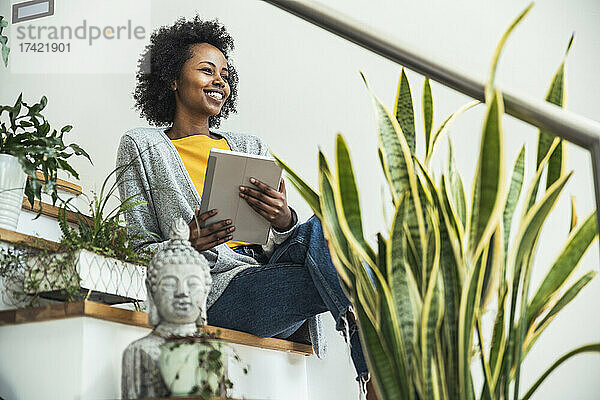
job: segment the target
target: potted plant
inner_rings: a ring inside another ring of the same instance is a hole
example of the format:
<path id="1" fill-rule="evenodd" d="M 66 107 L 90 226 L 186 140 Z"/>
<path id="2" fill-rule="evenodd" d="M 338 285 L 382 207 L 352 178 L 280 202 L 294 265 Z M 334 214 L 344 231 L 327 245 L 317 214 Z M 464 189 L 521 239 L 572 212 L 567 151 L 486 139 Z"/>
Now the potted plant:
<path id="1" fill-rule="evenodd" d="M 168 339 L 161 347 L 161 352 L 159 360 L 159 366 L 163 380 L 171 396 L 197 395 L 206 400 L 213 398 L 213 396 L 226 397 L 228 389 L 233 388 L 233 383 L 228 379 L 227 368 L 228 355 L 222 341 L 218 340 L 218 336 L 200 330 L 195 337 L 186 337 L 182 338 L 174 337 Z"/>
<path id="2" fill-rule="evenodd" d="M 117 189 L 117 182 L 125 169 L 129 167 L 131 163 L 115 168 L 105 179 L 98 194 L 92 191 L 92 198 L 88 197 L 89 215 L 85 215 L 75 206 L 71 205 L 71 199 L 64 201 L 60 208 L 58 221 L 62 234 L 58 251 L 36 257 L 29 257 L 24 286 L 25 292 L 68 301 L 65 294 L 71 292 L 88 293 L 93 300 L 109 304 L 144 301 L 146 297 L 144 282 L 146 275 L 146 267 L 151 257 L 149 252 L 133 248 L 130 244 L 131 240 L 140 236 L 142 232 L 135 233 L 135 228 L 129 228 L 133 233 L 128 234 L 128 226 L 123 220 L 123 213 L 132 208 L 145 203 L 134 196 L 121 200 L 110 209 L 109 200 L 114 197 Z M 72 228 L 67 221 L 67 210 L 74 212 L 78 222 Z M 117 176 L 116 181 L 109 185 L 112 176 Z"/>
<path id="3" fill-rule="evenodd" d="M 35 198 L 41 200 L 42 189 L 51 195 L 54 205 L 58 198 L 56 183 L 58 169 L 66 171 L 78 180 L 78 174 L 67 161 L 73 154 L 85 157 L 91 162 L 89 155 L 80 147 L 76 144 L 64 145 L 63 135 L 72 129 L 71 125 L 64 126 L 60 132 L 51 129 L 50 125 L 41 112 L 47 106 L 47 98 L 43 95 L 40 102 L 30 106 L 22 100 L 22 93 L 13 106 L 0 106 L 0 228 L 16 230 L 24 193 L 33 208 Z M 43 183 L 36 175 L 36 171 L 42 171 L 44 178 Z M 9 119 L 1 120 L 5 112 Z M 38 215 L 42 212 L 40 204 Z"/>
<path id="4" fill-rule="evenodd" d="M 503 112 L 502 94 L 494 87 L 494 75 L 501 50 L 511 31 L 529 10 L 530 5 L 513 23 L 503 37 L 494 55 L 490 77 L 486 90 L 486 114 L 483 126 L 479 156 L 469 205 L 450 150 L 448 165 L 436 181 L 429 162 L 437 144 L 457 114 L 449 116 L 436 131 L 432 129 L 433 104 L 429 82 L 425 80 L 423 104 L 425 156 L 417 155 L 413 102 L 408 79 L 402 71 L 393 113 L 373 94 L 379 140 L 379 158 L 390 189 L 394 214 L 389 231 L 377 235 L 377 248 L 371 247 L 364 238 L 358 192 L 348 148 L 341 134 L 337 138 L 335 170 L 331 170 L 324 155 L 319 152 L 319 192 L 315 191 L 279 159 L 289 178 L 321 220 L 342 285 L 357 313 L 361 338 L 380 399 L 476 399 L 527 400 L 552 371 L 570 357 L 583 352 L 600 352 L 600 342 L 574 349 L 556 361 L 523 396 L 520 390 L 521 364 L 546 327 L 595 275 L 594 270 L 584 274 L 567 287 L 568 282 L 588 248 L 598 237 L 596 213 L 592 213 L 580 224 L 572 217 L 568 239 L 538 288 L 531 287 L 530 280 L 537 244 L 543 225 L 572 173 L 566 173 L 563 156 L 566 150 L 561 140 L 541 131 L 539 135 L 536 173 L 522 197 L 525 148 L 517 156 L 509 182 L 504 179 L 502 118 Z M 552 82 L 546 100 L 562 107 L 564 96 L 564 59 Z M 519 197 L 523 198 L 523 214 L 517 220 L 518 228 L 514 240 L 510 241 L 513 216 Z M 496 307 L 492 329 L 485 331 L 481 317 L 491 304 Z M 474 388 L 471 369 L 479 369 L 484 378 L 483 388 Z M 374 272 L 375 281 L 370 281 L 365 264 Z"/>
<path id="5" fill-rule="evenodd" d="M 7 21 L 3 18 L 5 17 L 0 15 L 0 51 L 2 55 L 2 59 L 6 68 L 8 65 L 8 57 L 10 52 L 10 48 L 8 46 L 7 47 L 8 37 L 3 35 L 2 33 L 4 29 L 8 26 L 8 21 Z"/>

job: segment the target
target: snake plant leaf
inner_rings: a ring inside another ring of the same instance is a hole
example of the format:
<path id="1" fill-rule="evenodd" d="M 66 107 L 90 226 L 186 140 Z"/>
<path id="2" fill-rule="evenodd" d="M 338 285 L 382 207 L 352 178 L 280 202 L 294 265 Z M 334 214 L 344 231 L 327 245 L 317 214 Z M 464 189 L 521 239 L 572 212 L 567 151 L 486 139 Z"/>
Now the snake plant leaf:
<path id="1" fill-rule="evenodd" d="M 417 238 L 414 243 L 420 255 L 425 247 L 425 231 L 424 218 L 413 160 L 408 144 L 396 119 L 392 117 L 388 109 L 370 89 L 364 76 L 361 72 L 364 82 L 371 94 L 375 110 L 380 148 L 384 156 L 384 160 L 391 177 L 393 198 L 397 199 L 404 191 L 408 190 L 411 209 L 409 213 L 410 217 L 409 226 Z"/>
<path id="2" fill-rule="evenodd" d="M 377 259 L 377 267 L 382 273 L 387 284 L 389 285 L 389 273 L 391 268 L 388 267 L 387 260 L 387 243 L 385 239 L 381 233 L 377 233 L 377 242 L 378 246 Z"/>
<path id="3" fill-rule="evenodd" d="M 588 283 L 597 275 L 597 271 L 590 271 L 585 274 L 579 279 L 569 288 L 565 292 L 551 309 L 540 322 L 536 324 L 532 334 L 528 336 L 526 341 L 524 343 L 524 357 L 525 357 L 539 337 L 550 323 L 565 306 L 569 304 Z"/>
<path id="4" fill-rule="evenodd" d="M 410 288 L 411 284 L 410 281 L 414 281 L 414 277 L 411 269 L 406 261 L 406 238 L 404 230 L 404 218 L 405 214 L 404 209 L 406 196 L 403 196 L 396 209 L 392 226 L 387 252 L 388 279 L 391 295 L 398 315 L 403 341 L 408 348 L 413 346 L 416 342 L 416 329 L 417 325 L 414 307 L 414 300 Z"/>
<path id="5" fill-rule="evenodd" d="M 486 249 L 482 249 L 482 254 L 472 267 L 468 268 L 468 275 L 464 283 L 461 295 L 458 328 L 458 369 L 460 392 L 464 397 L 465 400 L 473 400 L 472 385 L 472 380 L 470 368 L 471 352 L 476 310 L 478 310 L 486 263 L 482 259 L 486 252 Z"/>
<path id="6" fill-rule="evenodd" d="M 593 352 L 600 353 L 600 343 L 595 343 L 576 348 L 558 359 L 553 365 L 544 372 L 526 393 L 521 400 L 528 400 L 534 394 L 537 389 L 551 373 L 563 363 L 572 357 L 579 354 L 589 352 Z"/>
<path id="7" fill-rule="evenodd" d="M 388 184 L 388 188 L 390 189 L 394 205 L 397 203 L 398 199 L 395 192 L 392 188 L 393 188 L 391 176 L 385 161 L 383 152 L 381 148 L 382 147 L 378 147 L 378 156 L 380 163 L 382 169 L 384 173 L 384 175 Z M 382 198 L 384 198 L 383 195 Z"/>
<path id="8" fill-rule="evenodd" d="M 440 223 L 440 265 L 443 282 L 444 292 L 444 318 L 442 324 L 442 329 L 445 336 L 447 345 L 446 350 L 447 353 L 444 359 L 446 372 L 449 398 L 454 399 L 459 398 L 460 389 L 458 385 L 458 321 L 461 287 L 459 269 L 454 255 L 447 229 L 445 223 Z"/>
<path id="9" fill-rule="evenodd" d="M 452 140 L 448 139 L 448 154 L 447 175 L 448 177 L 447 182 L 449 185 L 450 190 L 448 192 L 450 200 L 454 210 L 455 210 L 463 232 L 466 228 L 466 202 L 463 182 L 461 177 L 456 168 L 451 141 Z"/>
<path id="10" fill-rule="evenodd" d="M 493 90 L 496 72 L 499 59 L 505 44 L 509 37 L 512 32 L 516 27 L 524 18 L 531 9 L 535 3 L 531 2 L 513 21 L 507 29 L 498 43 L 493 56 L 488 80 L 485 91 L 486 103 L 488 103 L 493 95 Z"/>
<path id="11" fill-rule="evenodd" d="M 319 202 L 319 195 L 307 184 L 285 163 L 277 156 L 274 153 L 273 156 L 276 162 L 281 168 L 287 172 L 288 178 L 291 182 L 308 204 L 311 208 L 317 217 L 322 220 L 322 215 Z"/>
<path id="12" fill-rule="evenodd" d="M 448 236 L 448 247 L 453 251 L 454 261 L 457 268 L 457 275 L 459 283 L 464 281 L 466 273 L 465 272 L 465 267 L 463 245 L 464 232 L 461 230 L 460 225 L 450 203 L 448 195 L 448 184 L 445 176 L 442 176 L 440 199 L 442 214 L 445 222 L 444 226 Z"/>
<path id="13" fill-rule="evenodd" d="M 523 271 L 523 275 L 522 298 L 527 299 L 528 297 L 529 281 L 533 262 L 532 258 L 534 253 L 541 229 L 547 217 L 554 206 L 559 196 L 572 173 L 570 173 L 560 178 L 546 193 L 542 200 L 534 205 L 522 221 L 517 238 L 518 244 L 511 270 L 515 271 L 512 284 L 511 308 L 510 321 L 511 327 L 515 320 L 515 312 L 521 272 Z M 520 322 L 515 324 L 519 329 L 514 333 L 517 335 L 514 341 L 514 349 L 516 370 L 514 390 L 516 395 L 518 393 L 520 374 L 522 348 L 522 344 L 524 339 L 525 325 L 527 316 L 527 301 L 521 302 Z"/>
<path id="14" fill-rule="evenodd" d="M 320 150 L 319 153 L 319 186 L 321 193 L 319 206 L 322 211 L 322 218 L 321 218 L 324 234 L 328 240 L 331 255 L 337 270 L 344 284 L 343 288 L 346 294 L 353 293 L 355 290 L 356 275 L 352 261 L 351 251 L 337 218 L 337 213 L 334 196 L 334 192 L 331 181 L 332 180 L 326 158 Z"/>
<path id="15" fill-rule="evenodd" d="M 348 149 L 342 135 L 338 134 L 336 144 L 337 190 L 334 190 L 336 202 L 336 206 L 341 227 L 349 241 L 354 242 L 363 259 L 368 262 L 371 267 L 376 267 L 376 257 L 373 250 L 364 239 L 361 213 L 359 200 L 359 196 L 354 175 L 353 168 Z"/>
<path id="16" fill-rule="evenodd" d="M 480 307 L 480 313 L 483 313 L 490 301 L 492 293 L 501 280 L 499 275 L 503 272 L 504 266 L 504 255 L 503 250 L 504 248 L 502 226 L 498 225 L 496 230 L 489 241 L 485 272 L 483 279 Z"/>
<path id="17" fill-rule="evenodd" d="M 414 394 L 410 378 L 406 371 L 400 371 L 390 368 L 393 362 L 391 355 L 385 350 L 374 325 L 366 314 L 364 308 L 358 301 L 355 307 L 359 323 L 361 345 L 369 350 L 364 354 L 373 377 L 377 393 L 380 398 L 387 399 L 414 399 Z"/>
<path id="18" fill-rule="evenodd" d="M 424 298 L 421 316 L 421 330 L 420 334 L 421 344 L 421 359 L 423 386 L 425 399 L 434 399 L 434 387 L 438 387 L 438 382 L 434 379 L 433 372 L 436 368 L 436 364 L 434 360 L 436 336 L 440 328 L 443 315 L 443 300 L 440 288 L 439 269 L 440 271 L 440 238 L 438 224 L 432 210 L 430 211 L 428 221 L 433 237 L 434 258 L 432 262 L 432 269 L 427 283 L 426 294 Z"/>
<path id="19" fill-rule="evenodd" d="M 499 397 L 498 388 L 499 390 L 499 385 L 497 385 L 502 367 L 506 341 L 505 326 L 505 309 L 508 291 L 508 285 L 504 281 L 498 289 L 498 311 L 495 318 L 491 341 L 489 362 L 492 374 L 491 383 L 496 389 L 496 393 L 495 398 Z M 488 385 L 483 390 L 482 399 L 487 398 L 491 398 Z M 487 397 L 485 394 L 487 391 Z"/>
<path id="20" fill-rule="evenodd" d="M 405 343 L 401 332 L 400 311 L 395 306 L 392 293 L 386 282 L 386 278 L 380 269 L 374 269 L 373 274 L 379 301 L 379 308 L 378 323 L 375 327 L 384 345 L 392 356 L 394 363 L 393 365 L 395 370 L 406 371 L 410 359 L 408 350 L 412 347 L 412 343 Z M 370 277 L 367 275 L 359 275 L 359 280 L 366 280 L 370 282 Z"/>
<path id="21" fill-rule="evenodd" d="M 508 251 L 508 244 L 510 236 L 513 215 L 522 189 L 524 176 L 525 150 L 525 146 L 522 146 L 514 164 L 508 193 L 503 213 L 504 245 L 505 256 Z M 503 271 L 502 276 L 504 280 L 507 272 Z"/>
<path id="22" fill-rule="evenodd" d="M 479 101 L 472 101 L 462 106 L 456 111 L 448 116 L 440 125 L 427 143 L 425 159 L 425 164 L 428 165 L 435 152 L 436 146 L 440 139 L 444 137 L 453 123 L 462 113 L 479 104 Z"/>
<path id="23" fill-rule="evenodd" d="M 583 224 L 571 235 L 562 251 L 542 281 L 535 294 L 529 304 L 526 328 L 531 328 L 535 319 L 548 307 L 552 299 L 562 288 L 577 267 L 581 259 L 593 242 L 598 236 L 596 213 L 594 212 L 588 216 Z"/>
<path id="24" fill-rule="evenodd" d="M 469 253 L 473 259 L 477 259 L 483 248 L 486 245 L 500 220 L 502 209 L 501 204 L 503 197 L 504 166 L 503 157 L 503 137 L 501 123 L 501 117 L 503 113 L 503 102 L 501 94 L 495 89 L 485 118 L 476 172 L 474 180 L 471 210 L 471 218 L 469 228 Z"/>
<path id="25" fill-rule="evenodd" d="M 419 230 L 420 242 L 424 242 L 425 238 L 423 216 L 417 185 L 417 180 L 413 164 L 409 146 L 397 121 L 390 113 L 387 108 L 371 90 L 362 72 L 361 75 L 372 97 L 374 106 L 376 113 L 378 136 L 380 143 L 379 147 L 383 154 L 383 158 L 391 179 L 392 185 L 391 189 L 393 194 L 396 199 L 407 189 L 413 199 L 415 209 L 414 214 L 418 222 Z"/>
<path id="26" fill-rule="evenodd" d="M 432 130 L 434 113 L 433 108 L 433 102 L 431 88 L 429 78 L 426 77 L 424 83 L 422 102 L 424 123 L 425 141 L 426 147 L 426 151 L 431 140 L 431 134 Z"/>
<path id="27" fill-rule="evenodd" d="M 536 201 L 539 186 L 545 166 L 546 166 L 555 150 L 560 144 L 560 139 L 555 137 L 546 155 L 542 160 L 537 168 L 536 173 L 525 196 L 525 206 L 523 212 L 523 218 L 526 213 L 531 209 Z"/>
<path id="28" fill-rule="evenodd" d="M 408 80 L 404 68 L 402 68 L 396 96 L 396 99 L 393 113 L 405 137 L 412 154 L 415 154 L 416 145 L 416 141 L 414 117 L 414 109 L 409 81 Z"/>
<path id="29" fill-rule="evenodd" d="M 574 39 L 574 33 L 570 39 L 562 61 L 552 80 L 551 84 L 546 95 L 545 100 L 560 107 L 565 107 L 566 96 L 565 79 L 565 62 Z M 550 159 L 548 163 L 548 169 L 546 181 L 546 189 L 550 187 L 564 172 L 565 164 L 566 150 L 565 143 L 561 140 L 559 145 Z M 540 161 L 544 158 L 555 136 L 544 130 L 539 130 L 538 139 L 537 158 L 536 160 L 538 168 Z"/>
<path id="30" fill-rule="evenodd" d="M 576 203 L 576 198 L 572 194 L 571 199 L 571 216 L 569 233 L 570 233 L 576 228 L 577 224 L 578 216 L 577 218 Z"/>

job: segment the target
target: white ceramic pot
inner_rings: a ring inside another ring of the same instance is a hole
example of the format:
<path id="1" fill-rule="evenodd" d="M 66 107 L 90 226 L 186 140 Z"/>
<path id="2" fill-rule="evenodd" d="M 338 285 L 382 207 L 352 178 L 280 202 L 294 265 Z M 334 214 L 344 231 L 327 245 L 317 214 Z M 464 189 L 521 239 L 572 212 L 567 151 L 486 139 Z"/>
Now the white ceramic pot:
<path id="1" fill-rule="evenodd" d="M 174 342 L 167 342 L 161 345 L 161 353 L 159 359 L 159 368 L 165 384 L 169 391 L 171 396 L 185 396 L 202 394 L 204 388 L 210 388 L 212 394 L 223 397 L 227 395 L 227 390 L 220 381 L 221 376 L 227 378 L 227 368 L 228 356 L 227 349 L 220 340 L 209 340 L 221 353 L 219 359 L 213 357 L 213 361 L 220 361 L 221 367 L 217 373 L 208 371 L 206 365 L 211 358 L 212 347 L 202 342 L 190 343 L 187 339 Z"/>
<path id="2" fill-rule="evenodd" d="M 52 255 L 50 259 L 41 259 L 37 257 L 30 258 L 27 263 L 29 268 L 25 271 L 24 284 L 25 291 L 31 294 L 52 292 L 69 287 L 74 287 L 78 286 L 85 291 L 92 290 L 91 298 L 96 301 L 111 304 L 127 302 L 132 300 L 141 301 L 146 301 L 146 291 L 144 282 L 146 277 L 146 267 L 125 262 L 112 258 L 97 254 L 87 250 L 76 250 L 73 255 L 73 266 L 61 261 L 66 258 L 67 253 L 59 253 Z"/>
<path id="3" fill-rule="evenodd" d="M 19 216 L 21 210 L 26 181 L 26 175 L 16 157 L 8 154 L 0 154 L 0 228 L 12 230 L 16 230 Z"/>

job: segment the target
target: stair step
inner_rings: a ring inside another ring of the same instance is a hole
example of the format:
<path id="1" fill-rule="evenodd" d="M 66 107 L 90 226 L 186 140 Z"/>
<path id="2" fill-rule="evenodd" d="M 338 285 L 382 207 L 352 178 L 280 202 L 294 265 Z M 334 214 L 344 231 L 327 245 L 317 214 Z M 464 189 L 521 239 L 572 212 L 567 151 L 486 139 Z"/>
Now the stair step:
<path id="1" fill-rule="evenodd" d="M 123 309 L 89 301 L 81 301 L 79 302 L 69 302 L 28 308 L 0 311 L 0 326 L 55 320 L 77 317 L 88 317 L 151 329 L 147 322 L 148 314 L 144 312 Z M 313 353 L 311 345 L 274 338 L 263 338 L 243 332 L 212 326 L 206 326 L 199 329 L 206 332 L 215 334 L 220 338 L 230 343 L 239 344 L 264 349 L 274 350 L 306 355 L 312 355 Z"/>
<path id="2" fill-rule="evenodd" d="M 0 398 L 16 400 L 44 398 L 92 400 L 120 398 L 122 353 L 128 344 L 148 334 L 147 314 L 87 301 L 53 304 L 48 306 L 4 311 L 0 311 Z M 208 331 L 218 334 L 240 358 L 241 362 L 237 362 L 229 355 L 229 379 L 235 384 L 230 395 L 234 398 L 270 400 L 280 399 L 293 400 L 308 400 L 307 373 L 307 357 L 312 351 L 311 346 L 273 338 L 260 338 L 245 333 L 214 327 L 204 327 Z"/>

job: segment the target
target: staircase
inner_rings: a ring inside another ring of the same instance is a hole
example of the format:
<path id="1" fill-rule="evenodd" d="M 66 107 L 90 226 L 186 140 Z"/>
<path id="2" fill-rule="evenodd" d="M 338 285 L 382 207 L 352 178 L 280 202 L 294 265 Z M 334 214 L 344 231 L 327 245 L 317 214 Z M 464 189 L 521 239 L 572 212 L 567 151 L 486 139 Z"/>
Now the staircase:
<path id="1" fill-rule="evenodd" d="M 123 351 L 128 344 L 150 332 L 146 313 L 133 310 L 130 305 L 108 305 L 87 301 L 66 303 L 47 300 L 38 307 L 16 309 L 0 300 L 0 398 L 7 400 L 120 399 L 121 359 Z M 271 399 L 306 400 L 310 398 L 307 365 L 312 349 L 310 345 L 272 338 L 261 338 L 246 333 L 208 326 L 202 329 L 218 334 L 241 359 L 241 364 L 233 360 L 233 352 L 229 356 L 229 379 L 235 383 L 230 395 L 239 399 Z M 25 200 L 16 232 L 0 229 L 0 245 L 9 246 L 20 244 L 35 246 L 38 239 L 42 237 L 47 245 L 54 246 L 61 235 L 56 219 L 57 208 L 42 202 L 43 214 L 34 221 L 35 214 Z M 62 181 L 69 189 L 62 196 L 76 196 L 82 192 L 78 186 Z M 248 373 L 244 374 L 243 369 L 247 365 Z"/>

